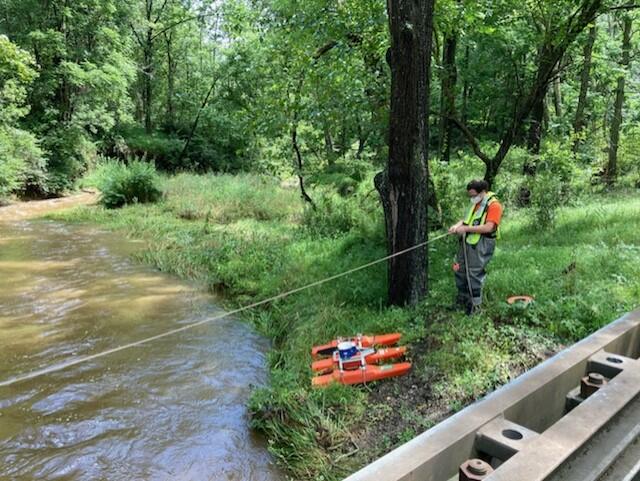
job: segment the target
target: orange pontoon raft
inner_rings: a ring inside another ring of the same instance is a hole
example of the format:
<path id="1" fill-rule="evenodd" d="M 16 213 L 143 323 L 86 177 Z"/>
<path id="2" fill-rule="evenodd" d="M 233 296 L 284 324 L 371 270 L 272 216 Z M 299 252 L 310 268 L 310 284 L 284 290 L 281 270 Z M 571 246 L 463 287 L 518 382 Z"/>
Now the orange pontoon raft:
<path id="1" fill-rule="evenodd" d="M 411 369 L 411 363 L 405 362 L 380 366 L 375 364 L 386 360 L 399 358 L 406 353 L 406 347 L 387 347 L 376 350 L 375 346 L 389 346 L 398 342 L 402 335 L 398 333 L 377 335 L 358 335 L 349 339 L 340 338 L 324 345 L 312 347 L 312 355 L 316 360 L 312 364 L 312 370 L 321 374 L 312 379 L 313 386 L 323 387 L 333 383 L 339 383 L 348 385 L 375 381 L 405 374 Z M 316 359 L 321 356 L 331 356 L 324 359 Z"/>
<path id="2" fill-rule="evenodd" d="M 365 356 L 365 364 L 377 364 L 385 360 L 400 358 L 406 353 L 406 346 L 398 347 L 384 348 L 376 350 L 372 349 L 368 349 L 362 350 L 356 355 L 347 360 L 342 361 L 344 369 L 348 369 L 359 368 L 361 364 L 361 356 Z M 317 360 L 312 363 L 312 371 L 323 373 L 339 367 L 340 360 L 338 351 L 335 351 L 331 358 Z"/>

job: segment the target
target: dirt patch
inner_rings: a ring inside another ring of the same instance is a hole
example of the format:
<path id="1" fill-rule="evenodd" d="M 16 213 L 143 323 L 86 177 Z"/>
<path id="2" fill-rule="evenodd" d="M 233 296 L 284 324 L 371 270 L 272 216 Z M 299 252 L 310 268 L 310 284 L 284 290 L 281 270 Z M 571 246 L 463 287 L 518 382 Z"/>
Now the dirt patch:
<path id="1" fill-rule="evenodd" d="M 369 463 L 442 421 L 460 409 L 472 404 L 476 399 L 449 399 L 433 391 L 432 386 L 443 379 L 443 374 L 433 369 L 426 368 L 425 356 L 436 347 L 433 339 L 427 338 L 411 346 L 410 362 L 421 368 L 412 370 L 408 375 L 374 385 L 368 400 L 368 418 L 366 424 L 354 434 L 354 441 L 359 448 L 363 461 Z M 509 366 L 510 379 L 514 379 L 541 362 L 556 354 L 564 346 L 543 347 L 534 344 L 528 345 L 524 344 L 524 351 Z M 477 399 L 484 397 L 485 393 Z"/>
<path id="2" fill-rule="evenodd" d="M 450 415 L 451 411 L 446 400 L 441 398 L 432 391 L 432 387 L 440 375 L 434 370 L 414 369 L 408 374 L 388 382 L 378 383 L 374 386 L 368 401 L 368 422 L 354 436 L 355 441 L 368 462 L 378 457 L 429 428 Z M 426 354 L 432 347 L 433 340 L 428 338 L 411 346 L 410 354 L 407 359 L 415 365 L 421 365 Z"/>
<path id="3" fill-rule="evenodd" d="M 96 204 L 98 196 L 97 192 L 88 190 L 70 196 L 51 199 L 30 201 L 17 202 L 4 206 L 0 207 L 0 221 L 12 221 L 29 219 L 39 217 L 48 213 L 83 205 Z"/>

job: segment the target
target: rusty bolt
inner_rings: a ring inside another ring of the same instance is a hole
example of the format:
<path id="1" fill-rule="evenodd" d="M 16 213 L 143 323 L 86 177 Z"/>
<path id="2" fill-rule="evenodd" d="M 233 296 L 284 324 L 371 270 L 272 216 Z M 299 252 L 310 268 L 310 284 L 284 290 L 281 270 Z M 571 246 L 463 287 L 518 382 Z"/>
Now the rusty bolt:
<path id="1" fill-rule="evenodd" d="M 479 459 L 471 459 L 464 462 L 459 469 L 459 481 L 477 481 L 485 479 L 490 474 L 493 472 L 492 467 L 487 463 Z"/>
<path id="2" fill-rule="evenodd" d="M 581 379 L 581 385 L 580 394 L 583 399 L 587 398 L 598 390 L 602 387 L 607 383 L 608 379 L 598 373 L 592 372 L 586 376 Z"/>

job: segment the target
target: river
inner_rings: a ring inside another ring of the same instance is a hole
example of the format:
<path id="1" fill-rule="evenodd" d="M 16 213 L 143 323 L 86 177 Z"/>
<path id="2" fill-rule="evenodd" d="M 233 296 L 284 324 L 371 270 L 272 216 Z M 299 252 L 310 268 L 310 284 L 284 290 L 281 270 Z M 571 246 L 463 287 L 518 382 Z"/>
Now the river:
<path id="1" fill-rule="evenodd" d="M 243 323 L 229 317 L 137 347 L 26 381 L 0 388 L 0 480 L 201 480 L 276 481 L 284 478 L 274 467 L 263 441 L 250 432 L 245 404 L 252 385 L 260 385 L 266 380 L 265 355 L 268 344 Z M 94 228 L 49 221 L 3 220 L 0 214 L 0 382 L 39 369 L 151 336 L 219 313 L 215 300 L 195 287 L 131 261 L 129 255 L 141 245 Z"/>

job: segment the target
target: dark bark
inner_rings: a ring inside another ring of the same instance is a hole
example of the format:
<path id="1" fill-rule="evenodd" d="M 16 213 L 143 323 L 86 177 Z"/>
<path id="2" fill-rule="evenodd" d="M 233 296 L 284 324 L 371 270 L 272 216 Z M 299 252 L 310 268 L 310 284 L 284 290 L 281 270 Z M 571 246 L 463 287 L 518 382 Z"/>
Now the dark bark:
<path id="1" fill-rule="evenodd" d="M 142 70 L 143 92 L 144 127 L 147 133 L 151 133 L 153 129 L 151 109 L 152 101 L 152 87 L 153 65 L 153 53 L 152 48 L 144 50 L 143 59 L 144 57 L 144 65 Z"/>
<path id="2" fill-rule="evenodd" d="M 441 86 L 441 110 L 442 114 L 440 118 L 440 139 L 439 143 L 440 151 L 440 159 L 444 162 L 449 162 L 451 149 L 451 137 L 454 125 L 451 119 L 456 110 L 455 105 L 457 77 L 456 60 L 457 38 L 457 32 L 453 32 L 445 35 L 443 43 L 442 71 Z"/>
<path id="3" fill-rule="evenodd" d="M 609 141 L 609 134 L 608 136 L 609 128 L 609 116 L 611 101 L 611 99 L 607 96 L 605 108 L 602 117 L 602 126 L 603 138 L 604 136 L 607 142 Z"/>
<path id="4" fill-rule="evenodd" d="M 301 193 L 301 197 L 310 204 L 313 209 L 316 210 L 316 205 L 306 191 L 304 183 L 303 170 L 303 162 L 301 153 L 297 139 L 297 119 L 294 119 L 291 131 L 291 135 L 292 147 L 295 154 L 297 170 L 297 176 L 299 181 L 299 185 Z"/>
<path id="5" fill-rule="evenodd" d="M 561 80 L 559 75 L 557 75 L 553 82 L 553 98 L 555 114 L 557 118 L 562 117 L 562 103 L 561 84 Z"/>
<path id="6" fill-rule="evenodd" d="M 358 121 L 357 129 L 358 137 L 358 148 L 355 157 L 358 159 L 360 159 L 364 151 L 368 135 L 363 129 L 360 121 Z"/>
<path id="7" fill-rule="evenodd" d="M 55 90 L 55 99 L 58 112 L 58 118 L 61 123 L 67 123 L 71 121 L 72 117 L 71 94 L 71 87 L 68 81 L 66 73 L 60 76 L 59 82 Z M 63 10 L 59 11 L 54 8 L 54 15 L 59 16 L 58 31 L 63 36 L 65 46 L 68 41 L 68 33 L 66 19 L 67 18 L 64 12 L 68 5 L 67 0 L 61 5 Z M 60 66 L 65 59 L 64 54 L 60 55 L 56 53 L 53 59 L 53 64 L 56 68 Z"/>
<path id="8" fill-rule="evenodd" d="M 452 120 L 455 126 L 460 130 L 467 140 L 473 151 L 475 155 L 479 158 L 486 164 L 490 163 L 492 159 L 482 151 L 479 143 L 477 139 L 469 129 L 467 125 L 459 120 L 455 116 L 450 120 Z"/>
<path id="9" fill-rule="evenodd" d="M 292 149 L 295 157 L 296 174 L 298 178 L 301 196 L 302 199 L 310 204 L 313 209 L 316 210 L 316 205 L 306 191 L 304 182 L 303 171 L 303 160 L 298 141 L 298 134 L 297 130 L 299 121 L 299 105 L 306 76 L 306 69 L 304 69 L 298 78 L 296 87 L 294 91 L 293 101 L 291 107 L 291 131 L 290 129 Z M 323 55 L 331 49 L 321 50 Z M 314 55 L 314 64 L 319 57 Z"/>
<path id="10" fill-rule="evenodd" d="M 335 41 L 331 41 L 316 50 L 312 56 L 312 60 L 310 65 L 306 67 L 300 72 L 294 92 L 293 99 L 291 106 L 291 137 L 292 149 L 294 153 L 298 179 L 302 198 L 312 206 L 315 211 L 316 205 L 307 193 L 304 185 L 303 168 L 303 160 L 298 141 L 298 134 L 297 130 L 299 119 L 300 98 L 302 94 L 302 91 L 306 78 L 307 69 L 316 65 L 320 58 L 324 56 L 339 44 Z"/>
<path id="11" fill-rule="evenodd" d="M 438 31 L 435 25 L 434 26 L 432 30 L 432 43 L 431 54 L 433 58 L 437 59 L 441 58 L 440 49 L 440 40 L 439 36 Z M 443 34 L 443 41 L 444 43 L 445 34 Z"/>
<path id="12" fill-rule="evenodd" d="M 162 4 L 157 10 L 154 17 L 154 0 L 145 0 L 145 15 L 146 25 L 144 35 L 140 35 L 133 24 L 130 25 L 135 38 L 143 53 L 143 64 L 141 67 L 142 103 L 145 131 L 150 134 L 153 129 L 152 116 L 153 87 L 152 83 L 154 72 L 154 44 L 157 34 L 154 34 L 154 25 L 159 22 L 167 5 L 169 0 L 164 0 Z"/>
<path id="13" fill-rule="evenodd" d="M 187 138 L 178 158 L 178 164 L 180 165 L 186 154 L 197 129 L 201 115 L 204 110 L 207 106 L 212 95 L 217 85 L 219 78 L 217 77 L 212 80 L 212 81 L 208 90 L 199 108 L 193 121 Z M 217 50 L 213 50 L 214 61 L 215 61 L 216 51 Z M 217 21 L 216 23 L 216 29 L 217 27 Z M 186 72 L 189 74 L 189 71 Z"/>
<path id="14" fill-rule="evenodd" d="M 533 156 L 537 156 L 540 152 L 542 137 L 545 125 L 548 125 L 548 115 L 546 105 L 546 100 L 549 86 L 548 82 L 540 96 L 536 100 L 532 107 L 529 120 L 529 126 L 527 136 L 527 149 Z M 535 159 L 530 162 L 526 162 L 523 169 L 523 173 L 527 175 L 535 175 L 536 167 Z M 545 61 L 544 55 L 548 50 L 548 44 L 544 44 L 539 52 L 539 64 Z M 555 82 L 555 77 L 552 81 Z"/>
<path id="15" fill-rule="evenodd" d="M 324 132 L 325 150 L 327 160 L 329 165 L 333 165 L 336 159 L 334 147 L 330 129 L 328 124 L 326 121 L 323 128 Z"/>
<path id="16" fill-rule="evenodd" d="M 340 155 L 344 157 L 347 153 L 349 149 L 348 134 L 348 126 L 345 118 L 343 117 L 341 124 L 340 134 L 339 138 L 338 147 Z"/>
<path id="17" fill-rule="evenodd" d="M 166 125 L 172 131 L 175 127 L 174 98 L 175 90 L 175 72 L 177 64 L 173 56 L 173 32 L 165 32 L 164 35 L 166 47 L 167 59 L 167 97 L 166 114 L 167 116 Z"/>
<path id="18" fill-rule="evenodd" d="M 523 165 L 522 174 L 528 177 L 532 177 L 536 175 L 537 167 L 537 160 L 539 155 L 545 115 L 545 98 L 541 98 L 533 107 L 529 121 L 529 129 L 527 135 L 527 149 L 531 155 L 527 157 Z M 521 186 L 518 195 L 518 203 L 522 206 L 526 206 L 530 204 L 531 193 L 531 189 L 528 183 Z"/>
<path id="19" fill-rule="evenodd" d="M 579 96 L 573 125 L 575 137 L 573 148 L 574 154 L 578 150 L 582 141 L 580 135 L 586 123 L 584 114 L 587 103 L 587 97 L 591 80 L 591 75 L 592 55 L 593 49 L 597 35 L 597 28 L 595 24 L 590 28 L 587 40 L 583 50 L 583 55 L 584 59 L 581 74 L 581 79 Z"/>
<path id="20" fill-rule="evenodd" d="M 391 71 L 391 107 L 389 129 L 389 156 L 386 170 L 376 175 L 375 184 L 380 194 L 385 216 L 388 250 L 391 255 L 427 241 L 427 222 L 428 180 L 427 151 L 429 135 L 428 122 L 429 78 L 431 55 L 434 0 L 388 0 L 387 5 L 391 37 L 391 46 L 387 55 Z M 389 303 L 395 305 L 413 305 L 421 301 L 427 293 L 427 247 L 423 246 L 389 260 L 388 269 Z"/>
<path id="21" fill-rule="evenodd" d="M 548 130 L 550 123 L 549 104 L 548 100 L 548 96 L 545 96 L 543 102 L 543 121 L 542 130 L 543 134 L 546 130 Z"/>
<path id="22" fill-rule="evenodd" d="M 529 129 L 527 139 L 527 148 L 530 153 L 534 155 L 538 155 L 540 151 L 541 140 L 542 136 L 544 116 L 545 112 L 544 97 L 541 97 L 535 104 L 532 109 L 529 124 Z M 535 167 L 532 172 L 527 172 L 527 168 L 525 168 L 525 173 L 534 174 L 535 172 Z"/>
<path id="23" fill-rule="evenodd" d="M 154 71 L 153 58 L 153 30 L 152 23 L 153 0 L 146 0 L 146 16 L 147 24 L 144 44 L 143 49 L 143 66 L 142 70 L 143 94 L 144 124 L 146 133 L 151 133 L 152 129 L 152 119 L 151 115 L 152 97 L 152 79 Z"/>
<path id="24" fill-rule="evenodd" d="M 623 70 L 618 77 L 614 107 L 614 114 L 612 118 L 608 154 L 608 161 L 604 176 L 606 184 L 610 186 L 615 184 L 617 177 L 617 155 L 619 143 L 620 130 L 623 118 L 623 109 L 625 98 L 625 84 L 626 72 L 630 64 L 631 41 L 632 31 L 632 20 L 629 15 L 625 15 L 623 22 L 622 58 L 620 64 Z"/>
<path id="25" fill-rule="evenodd" d="M 470 52 L 470 48 L 468 44 L 465 48 L 464 65 L 464 71 L 465 73 L 464 78 L 462 98 L 462 107 L 461 116 L 462 122 L 466 125 L 468 121 L 468 106 L 469 102 L 472 92 L 472 87 L 468 79 L 469 60 Z"/>

